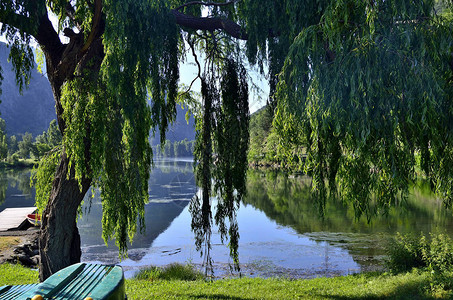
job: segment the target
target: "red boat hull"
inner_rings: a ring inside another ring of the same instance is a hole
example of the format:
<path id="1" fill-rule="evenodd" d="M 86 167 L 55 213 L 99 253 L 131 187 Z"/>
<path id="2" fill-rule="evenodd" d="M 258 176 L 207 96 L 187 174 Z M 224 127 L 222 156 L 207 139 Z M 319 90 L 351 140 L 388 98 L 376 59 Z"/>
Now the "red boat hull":
<path id="1" fill-rule="evenodd" d="M 27 217 L 27 219 L 32 225 L 37 226 L 41 226 L 41 216 L 37 214 L 28 214 Z"/>

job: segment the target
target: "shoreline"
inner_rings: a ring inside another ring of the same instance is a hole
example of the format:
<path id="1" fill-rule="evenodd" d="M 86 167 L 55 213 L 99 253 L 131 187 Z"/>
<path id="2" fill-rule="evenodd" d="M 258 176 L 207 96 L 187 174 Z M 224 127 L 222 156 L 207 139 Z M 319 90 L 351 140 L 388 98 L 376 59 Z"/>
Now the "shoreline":
<path id="1" fill-rule="evenodd" d="M 7 263 L 15 263 L 31 268 L 37 268 L 39 264 L 39 252 L 38 245 L 39 229 L 32 228 L 28 230 L 0 231 L 0 264 Z"/>
<path id="2" fill-rule="evenodd" d="M 32 168 L 37 165 L 39 164 L 39 160 L 28 159 L 24 160 L 23 161 L 22 159 L 12 163 L 5 161 L 0 161 L 0 170 L 6 170 L 23 169 Z"/>

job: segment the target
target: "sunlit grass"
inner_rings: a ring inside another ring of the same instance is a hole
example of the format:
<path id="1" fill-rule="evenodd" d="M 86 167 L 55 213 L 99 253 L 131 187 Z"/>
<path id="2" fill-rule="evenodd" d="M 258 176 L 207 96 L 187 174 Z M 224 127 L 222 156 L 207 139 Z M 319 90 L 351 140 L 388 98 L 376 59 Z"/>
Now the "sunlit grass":
<path id="1" fill-rule="evenodd" d="M 5 263 L 0 265 L 0 286 L 7 285 L 13 285 L 26 284 L 35 283 L 39 282 L 39 275 L 37 270 L 33 270 L 29 268 L 24 267 L 20 265 L 10 264 Z"/>
<path id="2" fill-rule="evenodd" d="M 164 271 L 157 268 L 149 269 L 149 273 L 143 272 L 140 279 L 132 279 L 126 280 L 126 292 L 129 300 L 136 299 L 418 299 L 453 298 L 452 290 L 444 290 L 440 287 L 432 289 L 432 276 L 430 272 L 415 269 L 406 273 L 395 275 L 388 273 L 369 273 L 338 277 L 303 280 L 247 278 L 218 280 L 210 282 L 202 279 L 179 280 L 175 277 L 174 273 L 180 274 L 188 270 L 181 271 L 180 265 L 169 272 L 173 274 L 170 280 L 159 278 Z M 4 264 L 0 266 L 0 286 L 12 284 L 22 284 L 38 282 L 38 272 L 19 266 Z"/>
<path id="3" fill-rule="evenodd" d="M 22 240 L 20 237 L 14 236 L 0 236 L 0 252 L 4 251 L 11 248 L 11 247 L 19 244 L 23 241 Z"/>
<path id="4" fill-rule="evenodd" d="M 430 286 L 429 273 L 415 270 L 401 275 L 381 274 L 363 274 L 329 278 L 319 278 L 307 280 L 271 279 L 252 278 L 232 279 L 219 280 L 210 282 L 201 280 L 193 281 L 168 281 L 164 280 L 152 281 L 134 279 L 127 281 L 127 291 L 128 299 L 361 299 L 365 298 L 374 299 L 412 299 L 447 298 L 452 296 L 451 291 L 431 291 Z"/>

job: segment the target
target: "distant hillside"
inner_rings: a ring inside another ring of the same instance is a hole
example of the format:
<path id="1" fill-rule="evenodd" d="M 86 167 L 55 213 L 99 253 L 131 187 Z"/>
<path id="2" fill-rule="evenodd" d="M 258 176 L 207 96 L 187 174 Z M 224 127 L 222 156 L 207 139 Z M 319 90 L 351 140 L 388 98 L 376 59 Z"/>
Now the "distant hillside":
<path id="1" fill-rule="evenodd" d="M 186 139 L 189 141 L 195 139 L 195 119 L 191 116 L 188 124 L 185 119 L 186 111 L 188 110 L 183 109 L 177 104 L 177 116 L 175 121 L 168 131 L 166 135 L 166 139 L 170 140 L 171 142 L 180 141 Z M 160 133 L 158 128 L 154 137 L 151 136 L 151 145 L 155 145 L 160 144 Z"/>
<path id="2" fill-rule="evenodd" d="M 16 135 L 30 132 L 35 136 L 40 134 L 48 128 L 50 121 L 56 119 L 55 106 L 54 100 L 51 88 L 47 78 L 37 72 L 36 70 L 32 71 L 32 78 L 29 87 L 23 91 L 23 95 L 19 95 L 19 90 L 15 82 L 15 77 L 11 64 L 7 62 L 9 51 L 5 43 L 0 43 L 0 64 L 3 70 L 3 79 L 1 87 L 3 92 L 0 97 L 1 101 L 0 106 L 0 117 L 5 120 L 7 133 L 9 135 Z"/>
<path id="3" fill-rule="evenodd" d="M 7 133 L 9 135 L 16 135 L 28 132 L 32 133 L 34 137 L 40 134 L 48 128 L 50 121 L 56 119 L 55 106 L 54 100 L 51 88 L 47 78 L 35 70 L 32 73 L 32 78 L 28 89 L 24 90 L 23 95 L 19 95 L 19 90 L 15 83 L 15 76 L 11 64 L 7 62 L 9 51 L 5 43 L 0 43 L 0 64 L 3 70 L 4 79 L 1 86 L 3 92 L 0 97 L 1 101 L 0 106 L 0 117 L 5 120 Z M 169 128 L 166 138 L 172 141 L 191 140 L 195 139 L 194 117 L 190 117 L 188 125 L 185 119 L 186 110 L 183 110 L 178 104 L 177 109 L 177 117 L 173 125 Z M 155 136 L 151 136 L 150 140 L 153 145 L 160 144 L 160 133 L 157 129 Z"/>

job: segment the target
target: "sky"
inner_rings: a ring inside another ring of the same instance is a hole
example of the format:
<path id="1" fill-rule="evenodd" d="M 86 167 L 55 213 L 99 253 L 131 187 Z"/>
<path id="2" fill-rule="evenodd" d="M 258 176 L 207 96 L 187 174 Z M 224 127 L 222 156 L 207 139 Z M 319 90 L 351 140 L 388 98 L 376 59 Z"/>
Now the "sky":
<path id="1" fill-rule="evenodd" d="M 260 94 L 255 93 L 250 87 L 249 92 L 249 107 L 250 113 L 253 113 L 265 105 L 268 97 L 269 92 L 269 88 L 268 83 L 264 77 L 260 75 L 258 71 L 248 68 L 249 72 L 250 79 L 261 90 Z M 198 69 L 192 56 L 190 52 L 187 55 L 187 61 L 180 65 L 180 84 L 184 84 L 189 86 L 192 81 L 197 75 Z M 192 87 L 192 91 L 200 92 L 201 88 L 201 83 L 198 78 L 194 83 Z M 248 86 L 251 86 L 250 82 Z"/>

